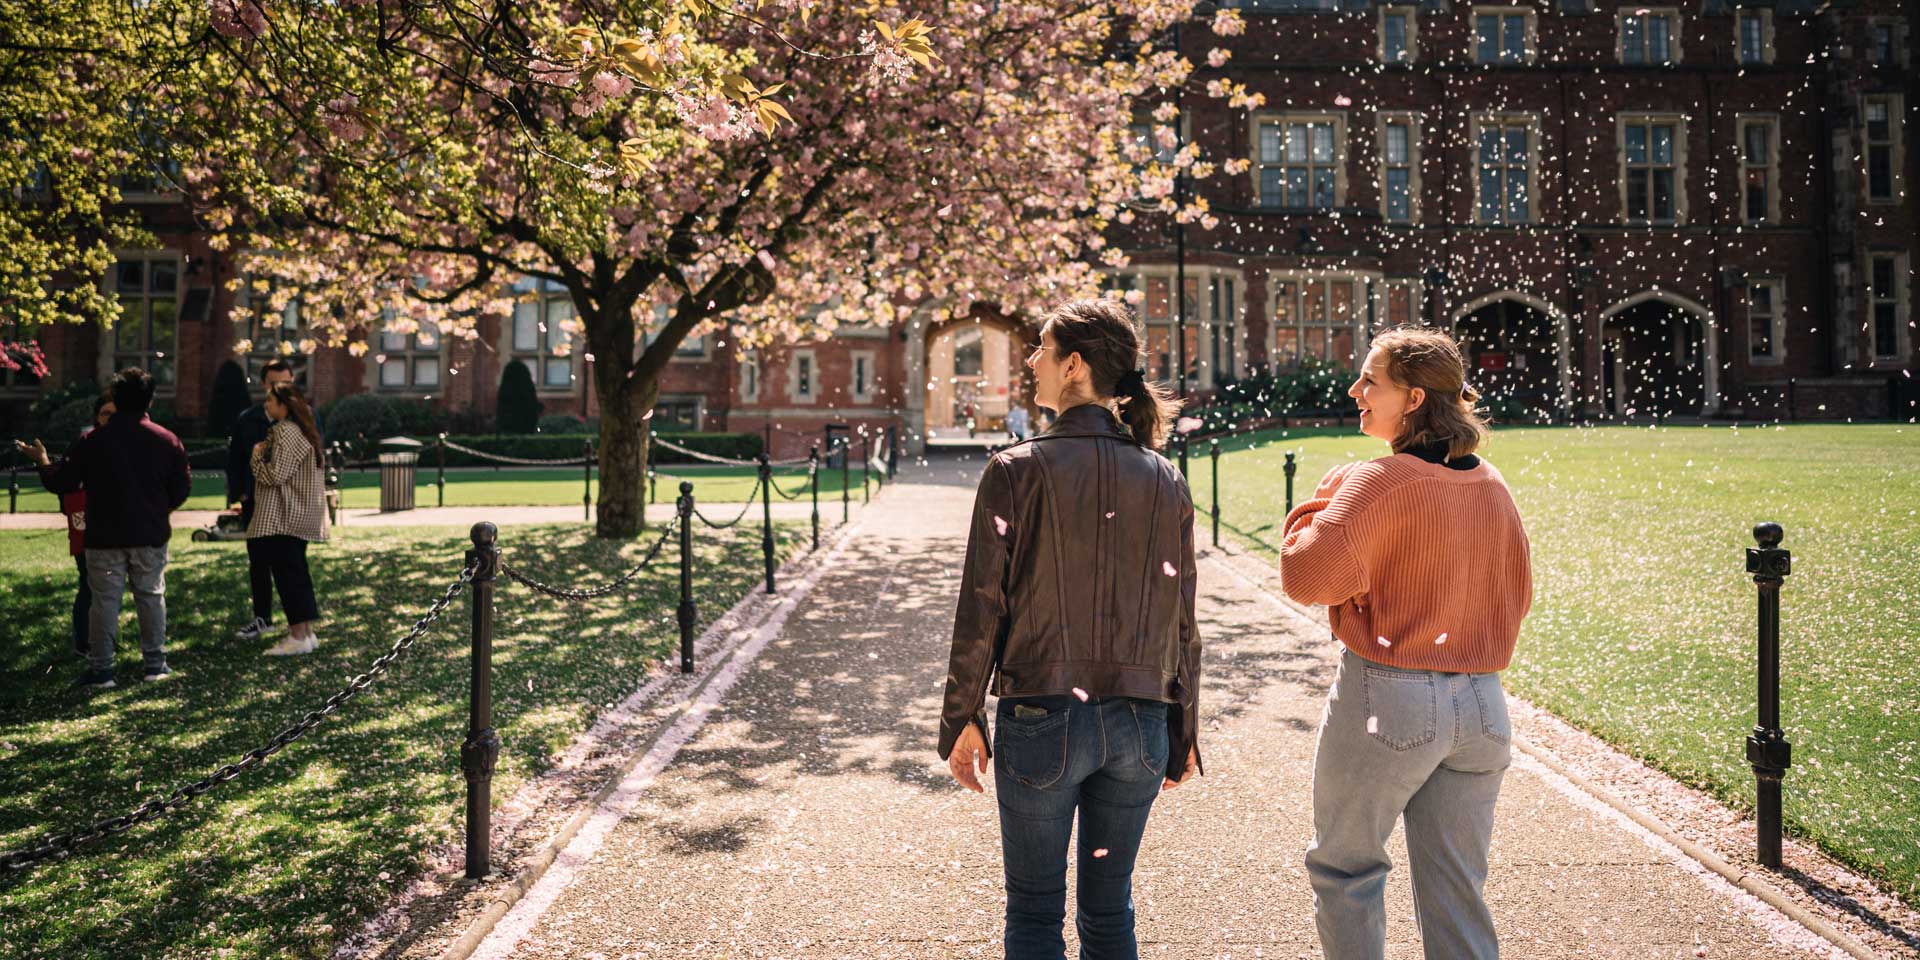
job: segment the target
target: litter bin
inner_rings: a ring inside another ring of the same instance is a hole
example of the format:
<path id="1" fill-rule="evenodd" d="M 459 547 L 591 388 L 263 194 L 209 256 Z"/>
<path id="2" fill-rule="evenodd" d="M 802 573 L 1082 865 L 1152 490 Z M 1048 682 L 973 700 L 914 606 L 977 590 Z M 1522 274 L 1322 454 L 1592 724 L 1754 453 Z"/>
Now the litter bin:
<path id="1" fill-rule="evenodd" d="M 420 442 L 404 437 L 394 437 L 381 441 L 381 447 L 401 448 L 378 454 L 381 481 L 380 508 L 382 513 L 410 510 L 415 508 L 415 490 Z"/>

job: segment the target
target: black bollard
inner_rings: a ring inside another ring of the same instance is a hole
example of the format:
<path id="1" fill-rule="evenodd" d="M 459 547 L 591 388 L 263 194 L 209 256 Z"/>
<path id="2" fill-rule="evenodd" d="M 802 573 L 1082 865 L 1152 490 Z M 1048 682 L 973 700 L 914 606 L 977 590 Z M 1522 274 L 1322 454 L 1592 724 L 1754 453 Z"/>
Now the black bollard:
<path id="1" fill-rule="evenodd" d="M 851 447 L 850 437 L 843 437 L 840 444 L 841 448 L 842 470 L 842 499 L 843 511 L 842 524 L 847 523 L 849 519 L 850 503 L 850 469 Z"/>
<path id="2" fill-rule="evenodd" d="M 820 462 L 818 442 L 810 444 L 809 463 L 809 484 L 811 492 L 812 549 L 817 551 L 819 543 L 818 475 Z"/>
<path id="3" fill-rule="evenodd" d="M 472 549 L 467 552 L 466 562 L 476 568 L 471 581 L 471 663 L 469 733 L 461 748 L 461 764 L 467 782 L 466 809 L 465 877 L 478 881 L 490 871 L 490 787 L 500 748 L 499 738 L 492 726 L 491 671 L 493 594 L 498 560 L 496 525 L 482 521 L 471 528 Z"/>
<path id="4" fill-rule="evenodd" d="M 863 505 L 870 502 L 871 468 L 871 442 L 863 428 L 862 437 L 863 465 Z"/>
<path id="5" fill-rule="evenodd" d="M 441 432 L 436 445 L 437 457 L 437 475 L 436 479 L 437 495 L 437 506 L 444 507 L 444 492 L 446 483 L 445 476 L 446 433 Z"/>
<path id="6" fill-rule="evenodd" d="M 9 514 L 17 513 L 17 501 L 19 492 L 18 473 L 18 467 L 9 469 Z"/>
<path id="7" fill-rule="evenodd" d="M 1797 378 L 1790 377 L 1787 386 L 1787 419 L 1791 421 L 1797 421 L 1795 397 Z"/>
<path id="8" fill-rule="evenodd" d="M 1188 478 L 1189 474 L 1188 452 L 1189 441 L 1186 433 L 1182 432 L 1177 434 L 1178 446 L 1178 466 L 1183 479 Z"/>
<path id="9" fill-rule="evenodd" d="M 655 447 L 649 439 L 648 448 L 646 473 L 648 485 L 648 504 L 657 503 L 657 476 L 655 460 Z"/>
<path id="10" fill-rule="evenodd" d="M 1791 746 L 1779 724 L 1779 590 L 1785 577 L 1791 573 L 1791 552 L 1778 548 L 1784 534 L 1779 524 L 1765 521 L 1753 527 L 1753 534 L 1760 547 L 1747 549 L 1747 568 L 1758 588 L 1758 646 L 1757 650 L 1758 722 L 1746 743 L 1747 757 L 1757 779 L 1757 830 L 1758 860 L 1761 865 L 1777 869 L 1781 864 L 1782 827 L 1781 782 L 1790 762 Z"/>
<path id="11" fill-rule="evenodd" d="M 1220 452 L 1218 439 L 1210 440 L 1211 482 L 1211 502 L 1212 546 L 1218 549 L 1219 545 L 1220 506 L 1219 501 L 1219 464 Z"/>
<path id="12" fill-rule="evenodd" d="M 591 522 L 591 498 L 592 474 L 594 455 L 593 442 L 589 439 L 583 441 L 584 477 L 583 500 L 583 521 Z"/>
<path id="13" fill-rule="evenodd" d="M 1289 451 L 1285 456 L 1284 470 L 1286 487 L 1286 514 L 1290 514 L 1294 505 L 1294 482 L 1297 466 L 1295 459 L 1295 453 Z"/>
<path id="14" fill-rule="evenodd" d="M 340 476 L 338 470 L 338 444 L 329 444 L 325 458 L 327 469 L 324 479 L 325 488 L 333 495 L 328 498 L 328 505 L 330 524 L 337 526 L 339 522 L 338 514 L 344 494 L 339 488 Z"/>
<path id="15" fill-rule="evenodd" d="M 696 609 L 692 598 L 691 583 L 692 550 L 691 543 L 691 526 L 694 507 L 693 483 L 682 480 L 677 505 L 680 530 L 680 601 L 677 612 L 681 643 L 681 668 L 683 673 L 690 673 L 694 670 L 693 650 Z"/>
<path id="16" fill-rule="evenodd" d="M 887 476 L 890 481 L 897 476 L 897 469 L 899 445 L 898 426 L 888 426 L 887 453 Z"/>
<path id="17" fill-rule="evenodd" d="M 769 456 L 764 450 L 758 457 L 759 463 L 758 467 L 763 508 L 763 533 L 762 544 L 765 567 L 765 592 L 772 595 L 775 591 L 775 580 L 774 541 L 771 524 L 770 503 L 771 489 L 773 482 Z"/>

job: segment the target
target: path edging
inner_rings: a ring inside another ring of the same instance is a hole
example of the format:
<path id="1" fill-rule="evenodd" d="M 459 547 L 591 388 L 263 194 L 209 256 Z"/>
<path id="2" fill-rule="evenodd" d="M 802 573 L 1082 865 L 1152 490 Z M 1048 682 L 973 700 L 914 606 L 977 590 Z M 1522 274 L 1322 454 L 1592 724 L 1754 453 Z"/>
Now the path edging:
<path id="1" fill-rule="evenodd" d="M 542 878 L 573 839 L 630 774 L 648 756 L 648 750 L 635 748 L 624 762 L 608 776 L 605 782 L 525 864 L 519 874 L 499 891 L 485 909 L 480 911 L 461 934 L 440 951 L 437 960 L 467 960 L 482 944 L 498 924 Z M 810 553 L 798 563 L 781 565 L 776 571 L 776 578 L 786 578 L 789 574 L 839 550 L 860 526 L 856 520 L 838 531 L 833 542 L 819 553 Z M 683 693 L 682 707 L 691 704 L 740 648 L 736 645 L 723 657 L 712 661 L 706 675 Z M 776 595 L 776 601 L 765 603 L 765 610 L 749 624 L 735 628 L 747 632 L 762 625 L 777 612 L 784 597 Z M 757 588 L 730 608 L 729 613 L 764 596 Z M 661 726 L 660 734 L 671 728 L 671 723 Z M 715 623 L 725 620 L 725 613 Z"/>
<path id="2" fill-rule="evenodd" d="M 1589 796 L 1626 817 L 1743 892 L 1748 893 L 1857 960 L 1880 960 L 1880 955 L 1745 870 L 1740 870 L 1698 843 L 1683 836 L 1662 821 L 1567 767 L 1550 752 L 1516 733 L 1512 744 Z M 1300 619 L 1320 628 L 1327 624 L 1286 596 L 1276 593 L 1235 566 L 1227 557 L 1247 555 L 1238 551 L 1230 553 L 1222 547 L 1220 565 Z M 1530 702 L 1508 693 L 1509 698 L 1531 706 Z"/>

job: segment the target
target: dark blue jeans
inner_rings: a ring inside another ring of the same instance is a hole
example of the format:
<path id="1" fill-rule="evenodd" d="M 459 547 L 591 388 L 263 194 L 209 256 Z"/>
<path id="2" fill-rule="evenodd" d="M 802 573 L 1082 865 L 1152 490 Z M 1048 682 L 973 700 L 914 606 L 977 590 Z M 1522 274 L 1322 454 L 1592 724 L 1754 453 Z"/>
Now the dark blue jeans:
<path id="1" fill-rule="evenodd" d="M 1167 703 L 1126 698 L 1096 698 L 1084 703 L 1073 695 L 1000 699 L 993 733 L 995 786 L 1000 813 L 1007 898 L 1005 938 L 1007 960 L 1060 960 L 1065 957 L 1064 930 L 1068 842 L 1079 810 L 1076 924 L 1084 960 L 1136 960 L 1138 955 L 1130 880 L 1150 809 L 1159 792 L 1168 764 Z M 1036 709 L 1046 714 L 1019 716 Z"/>

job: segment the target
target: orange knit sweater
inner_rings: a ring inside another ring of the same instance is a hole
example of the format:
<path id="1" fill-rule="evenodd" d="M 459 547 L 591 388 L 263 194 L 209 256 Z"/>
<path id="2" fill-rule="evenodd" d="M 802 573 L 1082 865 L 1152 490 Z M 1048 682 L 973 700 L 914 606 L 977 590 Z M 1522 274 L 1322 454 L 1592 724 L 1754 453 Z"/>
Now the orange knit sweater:
<path id="1" fill-rule="evenodd" d="M 1507 668 L 1532 597 L 1529 544 L 1511 494 L 1499 472 L 1483 460 L 1471 469 L 1455 470 L 1406 453 L 1335 467 L 1321 481 L 1312 499 L 1300 504 L 1286 517 L 1281 569 L 1285 593 L 1299 602 L 1328 605 L 1334 635 L 1362 658 L 1394 666 L 1452 672 L 1493 672 Z"/>

